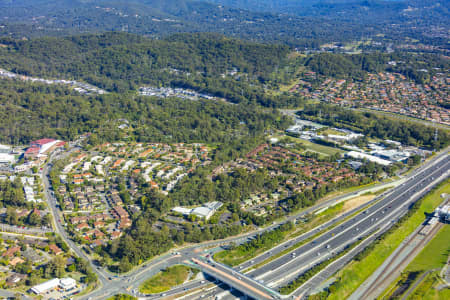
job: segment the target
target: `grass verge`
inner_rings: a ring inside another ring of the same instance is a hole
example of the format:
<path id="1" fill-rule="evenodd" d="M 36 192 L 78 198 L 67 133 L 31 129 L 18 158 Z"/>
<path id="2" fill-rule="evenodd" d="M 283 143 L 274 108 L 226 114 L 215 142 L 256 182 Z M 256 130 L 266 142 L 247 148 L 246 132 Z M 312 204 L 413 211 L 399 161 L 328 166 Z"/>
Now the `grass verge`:
<path id="1" fill-rule="evenodd" d="M 137 298 L 130 295 L 124 294 L 118 294 L 114 296 L 107 299 L 108 300 L 137 300 Z"/>
<path id="2" fill-rule="evenodd" d="M 160 293 L 169 290 L 174 286 L 180 285 L 185 282 L 188 278 L 190 272 L 197 273 L 199 270 L 182 265 L 175 265 L 177 266 L 170 267 L 160 272 L 143 283 L 139 289 L 140 293 L 149 294 Z"/>
<path id="3" fill-rule="evenodd" d="M 434 300 L 439 300 L 450 299 L 450 288 L 445 288 L 438 290 L 437 287 L 443 283 L 439 276 L 438 272 L 432 272 L 426 276 L 422 282 L 418 285 L 414 291 L 407 299 Z"/>
<path id="4" fill-rule="evenodd" d="M 450 251 L 450 245 L 448 238 L 450 235 L 450 226 L 443 226 L 437 234 L 405 269 L 401 276 L 400 276 L 386 289 L 381 298 L 386 300 L 394 296 L 392 295 L 400 296 L 406 292 L 410 286 L 415 282 L 407 279 L 411 278 L 419 278 L 423 273 L 437 268 L 440 269 L 446 264 L 447 258 Z M 437 283 L 440 281 L 432 279 L 436 276 L 438 276 L 438 272 L 434 272 L 427 275 L 421 283 L 419 284 L 414 293 L 423 296 L 425 295 L 427 290 L 434 285 L 428 286 L 431 282 Z"/>
<path id="5" fill-rule="evenodd" d="M 442 268 L 446 264 L 448 256 L 450 252 L 450 243 L 449 239 L 450 235 L 450 226 L 443 226 L 437 234 L 419 254 L 408 266 L 405 271 L 409 272 L 416 271 L 425 271 L 430 270 L 436 268 Z"/>
<path id="6" fill-rule="evenodd" d="M 244 271 L 246 273 L 254 269 L 256 269 L 298 248 L 314 239 L 328 231 L 332 230 L 332 229 L 353 217 L 359 213 L 367 209 L 373 205 L 372 203 L 370 206 L 362 208 L 351 214 L 335 224 L 323 229 L 312 236 L 287 248 L 281 252 L 277 254 L 272 256 L 256 265 Z M 343 213 L 347 212 L 342 210 L 344 206 L 344 201 L 329 208 L 315 217 L 306 224 L 306 227 L 299 231 L 292 234 L 288 237 L 290 239 L 300 235 L 320 225 L 325 223 L 335 217 L 338 212 Z"/>
<path id="7" fill-rule="evenodd" d="M 266 232 L 257 236 L 256 238 L 238 246 L 232 247 L 231 249 L 218 252 L 214 255 L 214 259 L 218 262 L 231 266 L 235 266 L 240 264 L 266 251 L 271 248 L 280 243 L 285 239 L 286 235 L 294 229 L 294 225 L 290 222 L 288 222 L 271 231 Z"/>
<path id="8" fill-rule="evenodd" d="M 425 219 L 425 214 L 433 211 L 442 201 L 440 195 L 443 193 L 450 193 L 450 181 L 446 180 L 426 196 L 417 202 L 417 210 L 404 220 L 401 225 L 378 241 L 373 247 L 369 247 L 367 251 L 362 255 L 360 260 L 352 262 L 336 274 L 337 281 L 329 288 L 330 292 L 327 299 L 346 299 L 367 279 L 400 244 L 403 240 L 415 230 Z"/>

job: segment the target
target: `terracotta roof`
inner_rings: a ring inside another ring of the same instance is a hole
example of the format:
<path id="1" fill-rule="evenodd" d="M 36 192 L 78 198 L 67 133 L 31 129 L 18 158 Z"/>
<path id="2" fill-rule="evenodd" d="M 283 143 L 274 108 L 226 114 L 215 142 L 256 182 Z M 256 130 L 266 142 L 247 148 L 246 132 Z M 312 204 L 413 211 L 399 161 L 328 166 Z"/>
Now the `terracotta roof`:
<path id="1" fill-rule="evenodd" d="M 2 254 L 3 257 L 12 257 L 16 252 L 20 251 L 20 247 L 18 246 L 14 247 L 11 247 Z"/>
<path id="2" fill-rule="evenodd" d="M 47 138 L 43 139 L 42 139 L 34 141 L 29 144 L 33 145 L 39 145 L 41 146 L 55 141 L 55 139 Z"/>
<path id="3" fill-rule="evenodd" d="M 62 251 L 58 246 L 54 244 L 50 244 L 49 247 L 50 250 L 56 255 L 60 254 L 61 252 L 62 254 Z"/>

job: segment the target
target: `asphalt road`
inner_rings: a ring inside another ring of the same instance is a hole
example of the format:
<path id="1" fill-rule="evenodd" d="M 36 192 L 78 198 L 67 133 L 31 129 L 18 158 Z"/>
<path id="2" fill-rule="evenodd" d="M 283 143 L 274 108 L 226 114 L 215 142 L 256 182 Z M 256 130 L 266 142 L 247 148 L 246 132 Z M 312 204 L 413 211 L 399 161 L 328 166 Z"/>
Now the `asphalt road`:
<path id="1" fill-rule="evenodd" d="M 395 189 L 382 200 L 375 204 L 367 210 L 359 214 L 335 228 L 320 236 L 309 243 L 255 270 L 249 272 L 248 275 L 271 287 L 277 288 L 288 283 L 299 274 L 305 271 L 314 265 L 331 257 L 346 246 L 374 231 L 375 229 L 383 227 L 387 228 L 394 224 L 410 207 L 410 205 L 430 190 L 429 184 L 435 181 L 441 176 L 447 174 L 450 169 L 450 159 L 446 154 L 439 157 L 441 160 L 437 162 L 434 160 L 427 166 L 413 173 L 410 179 Z M 245 266 L 248 267 L 257 264 L 256 260 L 248 262 Z M 269 251 L 266 255 L 270 255 Z"/>
<path id="2" fill-rule="evenodd" d="M 205 273 L 218 279 L 222 282 L 234 287 L 240 291 L 253 298 L 262 300 L 267 299 L 275 299 L 279 298 L 269 289 L 268 289 L 262 284 L 235 271 L 230 272 L 229 267 L 213 261 L 212 259 L 206 260 L 200 260 L 194 259 L 194 261 L 201 270 Z"/>
<path id="3" fill-rule="evenodd" d="M 115 277 L 103 269 L 99 270 L 95 268 L 97 275 L 101 270 L 105 279 L 102 281 L 103 287 L 88 294 L 85 298 L 102 299 L 117 293 L 131 293 L 149 298 L 160 297 L 160 295 L 143 295 L 136 291 L 144 281 L 167 267 L 171 266 L 198 256 L 197 250 L 204 248 L 209 248 L 231 243 L 241 244 L 266 231 L 271 230 L 286 222 L 293 221 L 315 211 L 335 204 L 349 197 L 353 197 L 358 194 L 392 185 L 394 183 L 386 183 L 372 187 L 363 189 L 359 191 L 340 196 L 318 204 L 307 209 L 297 214 L 288 217 L 284 220 L 271 225 L 265 228 L 258 230 L 239 236 L 216 241 L 212 241 L 183 248 L 173 251 L 178 251 L 181 257 L 174 260 L 172 259 L 173 255 L 169 253 L 153 259 L 149 262 L 142 265 L 128 274 Z M 202 286 L 204 287 L 208 282 L 203 283 L 193 283 L 186 286 L 177 287 L 172 290 L 165 293 L 167 295 L 172 295 Z M 267 253 L 269 256 L 260 258 L 257 261 L 263 260 L 271 255 Z M 106 279 L 112 276 L 112 280 Z M 72 247 L 72 243 L 67 243 Z M 57 209 L 54 213 L 58 213 Z M 62 226 L 58 226 L 61 230 Z"/>
<path id="4" fill-rule="evenodd" d="M 61 237 L 68 245 L 75 254 L 89 262 L 93 270 L 97 275 L 99 280 L 102 285 L 107 286 L 110 281 L 108 279 L 109 275 L 106 271 L 97 268 L 82 250 L 70 239 L 65 230 L 63 226 L 64 220 L 61 216 L 59 209 L 56 205 L 58 200 L 53 196 L 53 192 L 49 180 L 49 174 L 51 170 L 52 165 L 52 161 L 57 158 L 62 158 L 70 154 L 75 148 L 70 151 L 62 154 L 58 154 L 50 157 L 49 163 L 43 167 L 42 178 L 44 186 L 44 191 L 46 195 L 47 201 L 52 213 L 54 221 L 54 226 L 55 232 L 61 236 Z"/>
<path id="5" fill-rule="evenodd" d="M 115 277 L 104 269 L 98 268 L 90 262 L 93 269 L 97 274 L 101 283 L 102 287 L 82 298 L 102 299 L 120 292 L 135 292 L 143 281 L 166 267 L 197 257 L 202 253 L 195 252 L 200 249 L 212 247 L 233 242 L 238 244 L 246 241 L 261 233 L 277 227 L 281 224 L 289 221 L 293 221 L 319 209 L 332 205 L 352 195 L 348 194 L 316 205 L 298 214 L 288 217 L 282 221 L 248 234 L 219 241 L 212 241 L 179 249 L 180 255 L 176 257 L 171 254 L 163 255 L 134 270 L 128 274 Z M 305 245 L 309 251 L 309 255 L 321 247 L 326 247 L 325 243 L 330 244 L 330 248 L 342 246 L 342 244 L 359 236 L 367 229 L 383 222 L 367 221 L 373 218 L 366 218 L 352 219 L 354 223 L 361 222 L 360 225 L 350 227 L 361 233 L 353 234 L 349 227 L 344 232 L 340 225 L 338 228 L 341 232 L 330 240 L 326 234 L 319 237 L 317 241 Z M 52 195 L 47 176 L 50 172 L 51 164 L 45 166 L 43 178 L 45 189 L 56 224 L 56 230 L 76 254 L 88 260 L 88 258 L 78 246 L 69 239 L 62 225 L 55 199 Z M 421 183 L 421 179 L 432 174 L 430 166 L 434 164 L 437 158 L 427 163 L 428 168 L 425 172 L 421 171 L 425 166 L 412 174 L 418 174 L 395 190 L 387 197 L 395 202 L 392 209 L 402 205 L 406 197 L 413 194 L 401 194 L 415 192 L 419 188 L 409 188 Z M 291 263 L 300 259 L 299 257 L 293 258 L 291 253 L 273 261 L 275 267 L 270 270 L 273 275 L 268 275 L 264 272 L 258 270 L 254 271 L 253 277 L 266 277 L 269 283 L 275 281 L 280 278 L 276 262 L 281 266 L 286 267 L 291 271 L 299 263 Z M 268 251 L 264 255 L 242 265 L 242 269 L 252 266 L 283 250 L 291 244 L 295 244 L 297 240 Z M 195 281 L 183 286 L 177 287 L 165 294 L 171 295 L 196 288 L 205 286 L 207 282 Z M 379 215 L 375 215 L 376 206 L 371 209 L 370 216 L 381 218 L 387 211 L 377 210 Z M 317 231 L 310 232 L 297 238 L 303 240 L 316 233 L 322 229 L 316 229 Z M 304 255 L 300 256 L 309 261 L 318 261 L 318 257 Z M 448 156 L 445 165 L 441 163 L 441 171 L 445 166 L 448 170 Z M 340 220 L 332 220 L 327 226 L 331 225 Z M 162 297 L 159 295 L 148 295 L 148 297 Z M 386 203 L 386 199 L 379 202 Z M 346 226 L 352 225 L 346 222 Z M 407 206 L 402 209 L 407 210 Z M 319 257 L 323 257 L 322 253 Z"/>
<path id="6" fill-rule="evenodd" d="M 288 283 L 297 274 L 301 273 L 316 264 L 334 255 L 337 251 L 352 243 L 365 235 L 372 230 L 386 223 L 392 223 L 396 216 L 408 210 L 412 202 L 418 199 L 418 197 L 410 198 L 415 194 L 419 193 L 421 188 L 424 188 L 434 180 L 450 170 L 450 159 L 447 157 L 444 162 L 440 163 L 436 168 L 430 168 L 411 179 L 395 190 L 381 201 L 375 204 L 367 210 L 361 213 L 303 246 L 275 260 L 256 270 L 250 272 L 249 275 L 263 281 L 271 287 L 279 287 Z"/>

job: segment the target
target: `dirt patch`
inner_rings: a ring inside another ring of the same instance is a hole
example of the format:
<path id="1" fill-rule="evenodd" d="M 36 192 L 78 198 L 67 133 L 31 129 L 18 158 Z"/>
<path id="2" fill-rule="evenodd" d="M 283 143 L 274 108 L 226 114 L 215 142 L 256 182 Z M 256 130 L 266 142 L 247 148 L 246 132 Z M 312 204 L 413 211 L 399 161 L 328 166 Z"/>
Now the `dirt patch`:
<path id="1" fill-rule="evenodd" d="M 364 196 L 359 196 L 348 200 L 344 202 L 344 204 L 342 212 L 346 212 L 360 206 L 365 203 L 369 202 L 370 201 L 376 197 L 375 195 L 362 195 Z"/>

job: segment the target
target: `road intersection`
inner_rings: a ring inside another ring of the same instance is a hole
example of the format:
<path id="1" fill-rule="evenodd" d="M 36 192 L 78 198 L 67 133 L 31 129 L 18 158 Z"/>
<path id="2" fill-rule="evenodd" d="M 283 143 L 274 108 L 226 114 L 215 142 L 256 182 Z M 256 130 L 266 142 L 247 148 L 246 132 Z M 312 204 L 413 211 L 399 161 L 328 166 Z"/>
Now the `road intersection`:
<path id="1" fill-rule="evenodd" d="M 208 249 L 232 243 L 241 244 L 262 233 L 273 229 L 286 222 L 295 221 L 310 213 L 336 204 L 349 198 L 374 189 L 383 189 L 389 185 L 396 187 L 364 205 L 326 223 L 292 240 L 279 245 L 257 257 L 235 268 L 230 272 L 237 272 L 269 287 L 276 289 L 290 281 L 307 268 L 330 257 L 340 249 L 359 238 L 363 237 L 390 222 L 394 222 L 408 210 L 410 204 L 415 201 L 443 176 L 447 177 L 450 164 L 447 150 L 439 155 L 408 176 L 408 180 L 402 179 L 395 183 L 385 184 L 334 198 L 311 207 L 297 214 L 289 216 L 282 221 L 244 235 L 233 237 L 218 241 L 207 242 L 178 249 L 178 256 L 170 253 L 157 257 L 135 269 L 131 273 L 120 275 L 114 275 L 105 269 L 97 266 L 86 255 L 69 237 L 63 227 L 64 220 L 62 219 L 54 198 L 48 176 L 51 169 L 53 160 L 64 157 L 68 152 L 52 156 L 43 169 L 43 179 L 45 190 L 55 222 L 55 230 L 77 255 L 89 261 L 99 280 L 99 288 L 82 298 L 89 299 L 103 299 L 118 293 L 132 293 L 139 295 L 137 291 L 140 285 L 147 279 L 162 270 L 170 266 L 191 261 L 200 258 Z M 351 217 L 350 219 L 315 238 L 311 241 L 261 267 L 244 274 L 242 271 L 258 264 L 283 251 L 290 246 L 309 238 L 319 232 L 344 220 L 362 208 L 371 206 L 369 210 Z M 205 287 L 208 283 L 201 280 L 195 280 L 186 284 L 172 289 L 164 294 L 168 296 L 186 292 L 191 290 Z M 222 288 L 212 288 L 209 293 L 216 295 L 223 292 Z M 158 295 L 145 295 L 147 299 L 162 297 Z"/>

